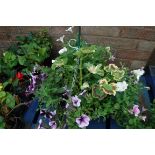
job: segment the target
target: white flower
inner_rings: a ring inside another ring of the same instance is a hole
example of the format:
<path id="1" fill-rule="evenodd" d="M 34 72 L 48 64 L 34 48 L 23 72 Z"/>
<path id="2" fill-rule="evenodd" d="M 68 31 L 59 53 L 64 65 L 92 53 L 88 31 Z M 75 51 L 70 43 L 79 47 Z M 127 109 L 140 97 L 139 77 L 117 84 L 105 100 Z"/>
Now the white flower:
<path id="1" fill-rule="evenodd" d="M 65 52 L 67 52 L 67 48 L 65 47 L 63 48 L 57 53 L 61 54 Z"/>
<path id="2" fill-rule="evenodd" d="M 109 60 L 113 61 L 117 58 L 116 57 L 112 55 L 109 59 Z"/>
<path id="3" fill-rule="evenodd" d="M 72 26 L 70 27 L 64 31 L 69 32 L 73 33 L 73 27 L 75 26 Z"/>
<path id="4" fill-rule="evenodd" d="M 84 82 L 82 86 L 81 87 L 82 91 L 83 90 L 87 88 L 89 88 L 89 86 L 88 82 Z"/>
<path id="5" fill-rule="evenodd" d="M 102 65 L 103 64 L 100 64 L 96 66 L 95 66 L 91 64 L 91 66 L 90 64 L 87 68 L 89 72 L 93 74 L 97 74 L 97 73 L 100 69 Z"/>
<path id="6" fill-rule="evenodd" d="M 63 43 L 64 43 L 64 39 L 65 35 L 62 36 L 58 39 L 55 41 L 59 41 Z"/>
<path id="7" fill-rule="evenodd" d="M 127 81 L 122 81 L 124 82 L 117 82 L 116 85 L 116 91 L 121 92 L 125 91 L 127 89 L 128 85 L 126 82 Z"/>
<path id="8" fill-rule="evenodd" d="M 57 60 L 52 60 L 52 64 L 53 63 Z"/>
<path id="9" fill-rule="evenodd" d="M 144 87 L 148 90 L 150 90 L 150 87 Z"/>
<path id="10" fill-rule="evenodd" d="M 140 78 L 145 72 L 142 67 L 141 69 L 139 69 L 131 71 L 131 73 L 133 73 L 136 77 L 138 82 Z"/>
<path id="11" fill-rule="evenodd" d="M 106 52 L 110 52 L 110 47 L 108 46 L 104 48 L 108 51 Z"/>
<path id="12" fill-rule="evenodd" d="M 139 116 L 139 118 L 145 122 L 145 121 L 147 117 L 145 116 Z"/>
<path id="13" fill-rule="evenodd" d="M 69 106 L 68 102 L 65 107 L 67 109 Z"/>

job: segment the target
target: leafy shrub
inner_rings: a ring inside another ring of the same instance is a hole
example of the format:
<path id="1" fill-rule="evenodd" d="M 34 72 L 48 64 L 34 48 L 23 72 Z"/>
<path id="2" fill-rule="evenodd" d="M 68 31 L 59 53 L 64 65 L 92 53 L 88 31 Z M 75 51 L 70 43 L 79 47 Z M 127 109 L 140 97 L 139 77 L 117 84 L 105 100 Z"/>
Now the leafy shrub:
<path id="1" fill-rule="evenodd" d="M 0 90 L 0 114 L 4 116 L 12 109 L 18 104 L 26 101 L 28 97 L 26 93 L 26 89 L 30 83 L 31 79 L 31 73 L 34 67 L 35 66 L 39 64 L 43 64 L 46 58 L 47 58 L 51 55 L 50 54 L 52 47 L 51 37 L 48 35 L 47 31 L 44 30 L 39 32 L 33 33 L 31 33 L 27 36 L 21 36 L 17 37 L 17 43 L 11 46 L 4 52 L 2 57 L 0 59 L 0 77 L 1 75 L 0 85 L 1 89 Z"/>

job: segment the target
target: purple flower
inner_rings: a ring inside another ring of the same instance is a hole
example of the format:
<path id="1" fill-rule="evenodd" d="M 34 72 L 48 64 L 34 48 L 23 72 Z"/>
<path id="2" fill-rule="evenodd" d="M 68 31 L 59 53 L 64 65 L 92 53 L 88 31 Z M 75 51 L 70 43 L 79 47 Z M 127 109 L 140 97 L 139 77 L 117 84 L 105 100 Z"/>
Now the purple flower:
<path id="1" fill-rule="evenodd" d="M 57 125 L 55 121 L 51 121 L 50 120 L 49 125 L 52 129 L 56 129 L 57 127 Z"/>
<path id="2" fill-rule="evenodd" d="M 76 122 L 80 128 L 83 128 L 89 125 L 90 118 L 86 115 L 84 113 L 81 117 L 77 118 L 76 117 Z"/>
<path id="3" fill-rule="evenodd" d="M 36 83 L 38 83 L 36 81 L 38 77 L 39 76 L 35 75 L 31 74 L 30 83 L 30 84 L 27 89 L 26 92 L 26 94 L 30 94 L 33 93 L 36 87 Z"/>
<path id="4" fill-rule="evenodd" d="M 40 80 L 43 81 L 47 78 L 47 75 L 45 73 L 41 73 L 39 76 Z"/>
<path id="5" fill-rule="evenodd" d="M 140 110 L 138 105 L 134 105 L 133 108 L 134 109 L 129 110 L 129 113 L 133 114 L 137 117 L 140 113 Z"/>
<path id="6" fill-rule="evenodd" d="M 51 118 L 56 115 L 56 110 L 52 112 L 53 111 L 50 112 L 44 109 L 43 109 L 41 110 L 40 111 L 40 115 L 46 118 Z"/>
<path id="7" fill-rule="evenodd" d="M 65 107 L 67 109 L 69 106 L 68 102 Z"/>
<path id="8" fill-rule="evenodd" d="M 44 129 L 42 121 L 42 119 L 40 119 L 39 122 L 38 129 Z"/>
<path id="9" fill-rule="evenodd" d="M 71 97 L 73 105 L 73 106 L 78 107 L 80 106 L 81 99 L 79 99 L 77 95 L 72 97 Z"/>
<path id="10" fill-rule="evenodd" d="M 56 114 L 56 110 L 55 109 L 52 113 L 52 111 L 50 112 L 54 117 Z"/>

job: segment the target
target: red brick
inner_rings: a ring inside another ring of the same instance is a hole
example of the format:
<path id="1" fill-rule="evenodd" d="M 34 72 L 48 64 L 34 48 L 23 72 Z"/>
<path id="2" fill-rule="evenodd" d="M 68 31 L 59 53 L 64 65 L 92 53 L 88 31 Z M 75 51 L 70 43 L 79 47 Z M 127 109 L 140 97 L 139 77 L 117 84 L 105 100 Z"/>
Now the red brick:
<path id="1" fill-rule="evenodd" d="M 130 68 L 131 64 L 131 60 L 127 59 L 116 58 L 114 62 L 117 66 L 121 66 L 122 64 L 126 67 Z"/>
<path id="2" fill-rule="evenodd" d="M 20 26 L 20 31 L 21 29 L 22 33 L 26 33 L 33 32 L 40 31 L 45 29 L 49 31 L 49 26 Z"/>
<path id="3" fill-rule="evenodd" d="M 145 29 L 150 29 L 155 30 L 155 26 L 144 26 Z"/>
<path id="4" fill-rule="evenodd" d="M 8 33 L 0 33 L 0 40 L 5 41 L 3 40 L 9 41 L 11 39 L 11 35 Z"/>
<path id="5" fill-rule="evenodd" d="M 152 52 L 137 51 L 135 50 L 118 50 L 116 53 L 116 57 L 123 59 L 139 60 L 148 60 L 150 57 L 152 53 Z"/>
<path id="6" fill-rule="evenodd" d="M 120 30 L 120 28 L 115 26 L 116 27 L 108 26 L 109 27 L 105 26 L 82 26 L 82 34 L 85 35 L 100 35 L 110 37 L 115 37 L 119 36 Z"/>
<path id="7" fill-rule="evenodd" d="M 88 43 L 102 45 L 106 46 L 110 46 L 115 49 L 136 49 L 136 48 L 138 41 L 133 39 L 121 38 L 106 37 L 102 36 L 96 36 L 82 35 L 82 39 L 86 40 Z"/>
<path id="8" fill-rule="evenodd" d="M 64 31 L 70 27 L 68 26 L 50 26 L 49 29 L 49 33 L 52 35 L 61 35 L 59 36 L 64 35 L 72 35 L 72 33 Z M 77 26 L 76 28 L 75 26 L 73 29 L 73 34 L 76 34 L 78 30 Z"/>
<path id="9" fill-rule="evenodd" d="M 133 69 L 137 69 L 143 67 L 145 67 L 147 63 L 147 61 L 144 61 L 134 60 L 130 62 L 132 63 L 131 64 L 130 68 Z"/>
<path id="10" fill-rule="evenodd" d="M 123 27 L 121 30 L 120 36 L 123 37 L 128 38 L 139 39 L 146 40 L 155 41 L 155 29 L 147 29 L 139 27 L 140 28 L 134 27 Z"/>
<path id="11" fill-rule="evenodd" d="M 12 33 L 12 32 L 16 33 L 20 33 L 21 31 L 19 26 L 0 26 L 0 34 L 1 32 L 4 33 Z"/>
<path id="12" fill-rule="evenodd" d="M 0 48 L 8 48 L 11 44 L 11 42 L 9 41 L 0 41 Z"/>
<path id="13" fill-rule="evenodd" d="M 150 52 L 154 50 L 155 48 L 155 40 L 154 42 L 152 41 L 143 41 L 141 40 L 138 45 L 137 49 L 141 51 L 150 51 Z"/>

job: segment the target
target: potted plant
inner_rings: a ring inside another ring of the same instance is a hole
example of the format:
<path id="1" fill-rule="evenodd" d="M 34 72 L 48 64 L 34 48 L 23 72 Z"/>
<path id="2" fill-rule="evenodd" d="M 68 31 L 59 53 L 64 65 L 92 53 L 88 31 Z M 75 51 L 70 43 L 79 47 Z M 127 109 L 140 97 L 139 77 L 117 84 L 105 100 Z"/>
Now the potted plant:
<path id="1" fill-rule="evenodd" d="M 1 118 L 0 121 L 5 120 L 4 122 L 6 123 L 5 127 L 8 128 L 21 128 L 21 126 L 19 122 L 22 122 L 21 118 L 23 114 L 22 114 L 27 108 L 28 104 L 32 99 L 35 85 L 33 81 L 35 77 L 36 80 L 42 80 L 40 79 L 44 78 L 44 74 L 38 73 L 36 71 L 38 64 L 43 64 L 44 62 L 50 55 L 51 50 L 52 46 L 51 39 L 47 32 L 47 31 L 44 30 L 39 32 L 34 33 L 30 33 L 28 36 L 17 37 L 17 43 L 9 47 L 7 51 L 4 52 L 2 57 L 0 59 L 0 77 L 1 75 L 0 84 L 0 114 Z M 0 126 L 2 127 L 3 126 L 4 128 L 4 124 Z"/>
<path id="2" fill-rule="evenodd" d="M 144 73 L 143 68 L 131 71 L 126 67 L 120 63 L 119 67 L 115 64 L 114 57 L 110 50 L 110 47 L 88 44 L 84 41 L 82 41 L 80 47 L 77 45 L 77 41 L 71 38 L 68 42 L 64 42 L 64 35 L 57 40 L 63 42 L 63 48 L 59 51 L 59 55 L 54 61 L 53 59 L 51 68 L 43 67 L 41 69 L 47 76 L 35 93 L 35 97 L 38 98 L 40 115 L 36 127 L 37 128 L 88 128 L 91 121 L 98 119 L 106 120 L 106 118 L 111 117 L 123 128 L 149 128 L 149 117 L 148 112 L 151 112 L 144 105 L 140 103 L 139 97 L 141 96 L 143 89 L 146 89 L 143 84 L 139 80 Z M 66 31 L 72 32 L 73 27 L 71 27 Z"/>

